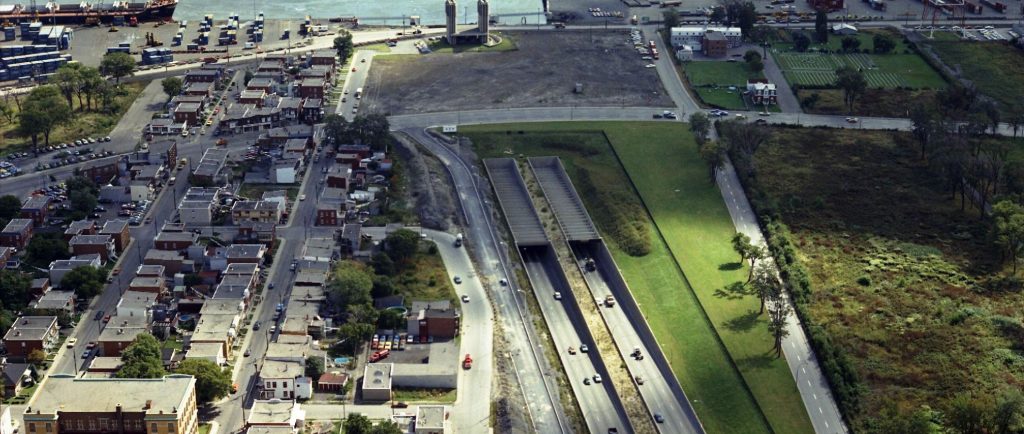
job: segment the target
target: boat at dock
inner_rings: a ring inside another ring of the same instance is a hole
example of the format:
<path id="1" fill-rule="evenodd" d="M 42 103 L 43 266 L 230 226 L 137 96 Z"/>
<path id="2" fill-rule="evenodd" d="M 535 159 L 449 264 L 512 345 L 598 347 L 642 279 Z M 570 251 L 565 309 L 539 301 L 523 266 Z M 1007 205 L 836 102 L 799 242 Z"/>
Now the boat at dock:
<path id="1" fill-rule="evenodd" d="M 115 1 L 111 2 L 96 2 L 92 3 L 84 1 L 78 3 L 32 2 L 28 4 L 0 4 L 0 21 L 14 22 L 31 21 L 39 21 L 49 23 L 74 24 L 94 24 L 133 21 L 150 21 L 171 18 L 179 0 L 149 0 L 144 2 Z"/>

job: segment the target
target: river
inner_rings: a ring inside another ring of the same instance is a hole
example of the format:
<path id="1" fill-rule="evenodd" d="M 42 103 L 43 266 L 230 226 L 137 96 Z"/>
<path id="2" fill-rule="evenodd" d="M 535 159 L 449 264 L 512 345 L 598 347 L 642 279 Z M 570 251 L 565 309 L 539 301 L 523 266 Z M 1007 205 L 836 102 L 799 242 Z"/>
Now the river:
<path id="1" fill-rule="evenodd" d="M 324 20 L 334 17 L 358 17 L 363 24 L 380 25 L 402 25 L 406 16 L 419 16 L 423 25 L 444 24 L 444 0 L 180 0 L 173 18 L 180 20 L 197 20 L 208 14 L 213 14 L 216 20 L 225 19 L 230 13 L 238 13 L 242 22 L 251 19 L 259 12 L 263 12 L 266 19 L 300 19 L 308 15 L 316 19 Z M 490 15 L 502 23 L 522 23 L 535 24 L 542 15 L 542 0 L 490 0 Z M 476 23 L 476 0 L 460 0 L 458 4 L 458 24 Z"/>

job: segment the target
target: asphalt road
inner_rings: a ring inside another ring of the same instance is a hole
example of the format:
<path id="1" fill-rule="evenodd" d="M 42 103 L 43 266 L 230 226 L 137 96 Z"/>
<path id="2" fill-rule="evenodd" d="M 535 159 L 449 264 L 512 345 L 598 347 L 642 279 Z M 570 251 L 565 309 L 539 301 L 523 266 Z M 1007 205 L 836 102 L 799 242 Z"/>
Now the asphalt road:
<path id="1" fill-rule="evenodd" d="M 351 122 L 356 115 L 361 98 L 356 96 L 356 90 L 364 87 L 373 58 L 376 52 L 371 50 L 359 50 L 354 54 L 351 64 L 344 73 L 347 74 L 343 87 L 343 99 L 340 99 L 336 108 L 336 113 L 340 114 Z"/>
<path id="2" fill-rule="evenodd" d="M 570 288 L 565 285 L 564 277 L 560 279 L 556 277 L 562 271 L 553 257 L 545 258 L 541 252 L 529 248 L 520 250 L 526 270 L 551 335 L 553 342 L 588 428 L 591 433 L 606 432 L 613 427 L 623 433 L 632 432 L 630 423 L 620 400 L 610 380 L 599 383 L 592 382 L 597 373 L 606 381 L 610 378 L 601 360 L 597 347 L 586 328 L 586 323 L 578 309 Z M 586 353 L 579 352 L 580 346 L 585 344 L 591 349 Z M 557 301 L 554 296 L 555 292 L 559 292 L 563 298 Z M 573 355 L 568 352 L 570 346 L 578 351 Z M 584 379 L 591 379 L 590 385 L 584 383 Z"/>
<path id="3" fill-rule="evenodd" d="M 457 191 L 466 223 L 465 228 L 466 244 L 474 256 L 478 271 L 489 285 L 488 290 L 495 305 L 504 336 L 510 347 L 506 353 L 495 355 L 496 363 L 510 363 L 517 376 L 517 381 L 525 398 L 527 415 L 534 431 L 544 433 L 568 433 L 568 422 L 558 397 L 557 385 L 550 374 L 552 368 L 543 356 L 538 337 L 529 313 L 515 280 L 511 275 L 507 247 L 497 234 L 490 212 L 491 206 L 480 191 L 487 186 L 487 181 L 473 168 L 444 145 L 438 142 L 421 128 L 412 128 L 403 131 L 422 145 L 442 162 L 448 170 Z M 497 285 L 498 279 L 507 279 L 509 287 Z"/>
<path id="4" fill-rule="evenodd" d="M 703 433 L 704 431 L 693 409 L 681 394 L 677 394 L 662 373 L 671 372 L 671 368 L 663 369 L 657 365 L 653 358 L 646 356 L 651 354 L 652 349 L 647 347 L 636 332 L 634 324 L 622 309 L 618 307 L 607 308 L 602 304 L 605 297 L 613 294 L 605 278 L 599 271 L 605 269 L 616 269 L 614 265 L 610 267 L 597 263 L 597 270 L 588 272 L 582 266 L 580 268 L 594 299 L 585 302 L 595 302 L 609 329 L 613 331 L 615 344 L 626 363 L 626 367 L 634 378 L 643 377 L 644 383 L 637 386 L 651 414 L 660 414 L 664 419 L 664 423 L 655 423 L 660 432 L 677 434 L 690 433 Z M 639 348 L 644 356 L 644 360 L 636 360 L 632 355 L 635 348 Z M 583 258 L 578 250 L 574 250 L 576 264 L 582 263 Z"/>

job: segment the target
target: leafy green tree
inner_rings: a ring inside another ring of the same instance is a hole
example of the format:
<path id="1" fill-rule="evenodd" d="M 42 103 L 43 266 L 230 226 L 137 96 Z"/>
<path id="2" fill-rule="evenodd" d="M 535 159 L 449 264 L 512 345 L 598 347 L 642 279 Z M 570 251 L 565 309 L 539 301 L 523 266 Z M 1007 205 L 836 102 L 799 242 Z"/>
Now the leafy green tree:
<path id="1" fill-rule="evenodd" d="M 102 291 L 105 283 L 105 270 L 89 266 L 81 266 L 73 269 L 66 274 L 61 280 L 60 286 L 64 289 L 74 291 L 77 297 L 81 299 L 88 299 L 100 294 Z"/>
<path id="2" fill-rule="evenodd" d="M 698 146 L 699 147 L 703 145 L 707 140 L 708 134 L 710 130 L 711 123 L 708 117 L 704 112 L 697 111 L 689 116 L 689 130 L 693 133 Z"/>
<path id="3" fill-rule="evenodd" d="M 890 35 L 882 33 L 876 33 L 873 38 L 873 51 L 877 54 L 887 54 L 893 51 L 896 46 L 896 42 Z"/>
<path id="4" fill-rule="evenodd" d="M 394 421 L 390 420 L 385 420 L 372 427 L 369 434 L 403 434 L 405 431 L 400 428 L 398 424 Z"/>
<path id="5" fill-rule="evenodd" d="M 801 101 L 802 106 L 808 109 L 813 109 L 820 100 L 820 96 L 818 92 L 814 92 L 809 95 L 804 97 Z"/>
<path id="6" fill-rule="evenodd" d="M 31 287 L 31 275 L 12 269 L 2 269 L 0 273 L 0 301 L 4 307 L 15 309 L 19 308 L 25 305 L 28 300 L 29 294 Z"/>
<path id="7" fill-rule="evenodd" d="M 27 262 L 31 263 L 43 269 L 54 260 L 69 258 L 69 246 L 61 237 L 48 234 L 36 234 L 29 242 L 26 247 Z"/>
<path id="8" fill-rule="evenodd" d="M 768 299 L 776 292 L 781 291 L 779 282 L 772 273 L 771 269 L 766 264 L 762 263 L 754 269 L 751 284 L 754 293 L 758 295 L 760 302 L 760 309 L 759 313 L 763 313 Z"/>
<path id="9" fill-rule="evenodd" d="M 762 60 L 762 54 L 756 50 L 748 50 L 744 53 L 743 58 L 745 62 L 750 62 L 753 60 Z"/>
<path id="10" fill-rule="evenodd" d="M 346 144 L 351 140 L 349 134 L 349 123 L 343 116 L 332 113 L 324 117 L 324 135 L 337 145 Z"/>
<path id="11" fill-rule="evenodd" d="M 65 103 L 58 88 L 52 85 L 43 85 L 35 88 L 31 91 L 23 104 L 19 117 L 19 132 L 31 138 L 35 152 L 38 152 L 38 136 L 43 134 L 45 145 L 49 145 L 49 138 L 52 131 L 58 126 L 71 120 L 72 114 L 70 107 Z"/>
<path id="12" fill-rule="evenodd" d="M 963 434 L 986 434 L 994 431 L 993 420 L 994 404 L 989 396 L 976 396 L 968 393 L 964 393 L 956 396 L 949 401 L 945 412 L 946 426 L 953 432 Z"/>
<path id="13" fill-rule="evenodd" d="M 399 311 L 395 309 L 385 309 L 380 312 L 377 324 L 381 329 L 396 329 L 404 327 L 406 319 L 404 315 Z"/>
<path id="14" fill-rule="evenodd" d="M 394 262 L 388 254 L 383 252 L 377 252 L 371 259 L 370 264 L 376 274 L 382 276 L 387 276 L 394 275 L 397 270 Z"/>
<path id="15" fill-rule="evenodd" d="M 844 91 L 844 101 L 850 113 L 852 113 L 856 100 L 864 93 L 867 87 L 867 83 L 862 72 L 850 66 L 842 66 L 835 71 L 836 77 L 836 86 Z"/>
<path id="16" fill-rule="evenodd" d="M 776 357 L 779 358 L 783 355 L 782 346 L 782 341 L 789 333 L 787 326 L 787 319 L 791 309 L 789 305 L 783 297 L 782 291 L 774 291 L 770 293 L 766 303 L 768 308 L 768 331 L 772 334 L 774 341 L 774 349 L 776 353 Z"/>
<path id="17" fill-rule="evenodd" d="M 344 432 L 346 434 L 371 434 L 372 425 L 371 421 L 364 415 L 357 413 L 352 413 L 348 415 L 343 424 Z"/>
<path id="18" fill-rule="evenodd" d="M 1010 389 L 1002 394 L 997 401 L 993 417 L 993 422 L 996 434 L 1019 434 L 1024 433 L 1024 394 L 1019 390 Z"/>
<path id="19" fill-rule="evenodd" d="M 418 250 L 419 246 L 420 237 L 417 233 L 407 229 L 400 229 L 388 235 L 385 240 L 385 251 L 392 260 L 401 266 L 405 265 L 414 258 Z"/>
<path id="20" fill-rule="evenodd" d="M 73 107 L 73 97 L 80 91 L 82 84 L 82 76 L 80 72 L 83 67 L 81 63 L 68 63 L 58 68 L 56 72 L 50 77 L 49 82 L 56 85 L 65 98 L 69 107 Z"/>
<path id="21" fill-rule="evenodd" d="M 134 341 L 123 350 L 121 358 L 123 365 L 121 369 L 114 375 L 118 378 L 159 378 L 167 374 L 163 367 L 160 348 L 160 344 L 154 336 L 148 333 L 144 333 L 137 336 Z"/>
<path id="22" fill-rule="evenodd" d="M 809 47 L 811 42 L 808 36 L 802 32 L 795 32 L 792 36 L 792 41 L 794 45 L 794 49 L 798 52 L 806 52 Z"/>
<path id="23" fill-rule="evenodd" d="M 99 194 L 99 187 L 94 181 L 82 176 L 75 176 L 65 180 L 65 187 L 67 191 L 84 191 L 95 196 Z"/>
<path id="24" fill-rule="evenodd" d="M 358 143 L 367 145 L 376 150 L 385 150 L 390 140 L 390 126 L 386 116 L 380 113 L 369 113 L 371 114 L 357 116 L 353 120 L 348 129 L 348 134 L 350 139 Z"/>
<path id="25" fill-rule="evenodd" d="M 735 252 L 740 255 L 740 263 L 746 260 L 750 252 L 754 247 L 751 243 L 751 239 L 743 233 L 737 232 L 732 239 L 731 243 Z"/>
<path id="26" fill-rule="evenodd" d="M 767 254 L 764 248 L 759 246 L 751 246 L 750 250 L 747 253 L 747 258 L 750 263 L 747 282 L 749 282 L 753 277 L 753 273 L 757 265 L 759 260 L 766 258 Z"/>
<path id="27" fill-rule="evenodd" d="M 28 354 L 26 358 L 28 362 L 34 365 L 38 366 L 45 362 L 46 358 L 46 353 L 39 349 L 34 349 Z"/>
<path id="28" fill-rule="evenodd" d="M 80 216 L 75 216 L 74 220 L 82 219 L 94 210 L 98 203 L 97 197 L 84 190 L 72 190 L 68 192 L 68 198 L 71 204 L 72 210 L 77 211 Z"/>
<path id="29" fill-rule="evenodd" d="M 369 302 L 358 304 L 350 304 L 346 309 L 348 316 L 348 321 L 367 324 L 374 324 L 378 321 L 379 313 Z"/>
<path id="30" fill-rule="evenodd" d="M 747 62 L 746 66 L 749 71 L 756 74 L 762 72 L 764 69 L 764 62 L 760 59 L 752 59 L 751 61 Z"/>
<path id="31" fill-rule="evenodd" d="M 196 380 L 196 391 L 197 399 L 201 402 L 208 403 L 216 400 L 229 394 L 232 386 L 231 371 L 223 369 L 215 363 L 211 361 L 202 359 L 186 359 L 180 363 L 178 367 L 174 372 L 177 374 L 192 375 Z"/>
<path id="32" fill-rule="evenodd" d="M 349 58 L 352 55 L 354 46 L 351 33 L 345 30 L 340 30 L 338 34 L 333 41 L 333 46 L 341 60 L 343 65 Z"/>
<path id="33" fill-rule="evenodd" d="M 178 77 L 169 77 L 162 80 L 161 83 L 164 93 L 168 96 L 168 100 L 180 94 L 182 90 L 184 85 L 182 79 Z"/>
<path id="34" fill-rule="evenodd" d="M 325 363 L 323 357 L 309 356 L 306 360 L 306 365 L 305 369 L 306 376 L 311 378 L 315 380 L 320 378 L 326 371 Z"/>
<path id="35" fill-rule="evenodd" d="M 373 284 L 371 292 L 373 298 L 393 295 L 397 292 L 397 288 L 393 279 L 388 275 L 378 275 L 373 276 Z"/>
<path id="36" fill-rule="evenodd" d="M 666 34 L 671 34 L 671 29 L 679 26 L 680 22 L 680 18 L 679 11 L 674 7 L 662 12 L 663 20 L 663 26 Z"/>
<path id="37" fill-rule="evenodd" d="M 115 52 L 104 55 L 99 68 L 101 74 L 110 76 L 115 78 L 115 81 L 119 86 L 121 78 L 133 75 L 136 68 L 136 62 L 129 54 L 120 52 Z"/>
<path id="38" fill-rule="evenodd" d="M 1013 267 L 1013 274 L 1017 274 L 1018 260 L 1024 250 L 1024 207 L 1012 200 L 1002 200 L 993 206 L 994 223 L 993 227 L 996 245 L 1000 248 L 1003 259 L 1009 256 Z"/>
<path id="39" fill-rule="evenodd" d="M 81 85 L 80 89 L 85 98 L 85 105 L 88 110 L 94 110 L 93 100 L 98 98 L 103 88 L 108 85 L 97 68 L 86 67 L 79 70 Z"/>
<path id="40" fill-rule="evenodd" d="M 725 0 L 724 5 L 727 25 L 734 25 L 740 28 L 744 36 L 748 35 L 753 28 L 757 20 L 756 7 L 752 2 L 739 0 Z"/>
<path id="41" fill-rule="evenodd" d="M 725 149 L 720 142 L 714 141 L 707 141 L 700 147 L 699 152 L 700 156 L 707 165 L 709 171 L 708 173 L 710 182 L 714 183 L 715 181 L 717 172 L 725 165 L 726 160 Z"/>
<path id="42" fill-rule="evenodd" d="M 847 36 L 841 39 L 841 50 L 846 53 L 858 51 L 861 44 L 860 38 L 849 36 Z"/>
<path id="43" fill-rule="evenodd" d="M 22 205 L 21 201 L 18 197 L 8 194 L 6 195 L 0 196 L 0 220 L 9 220 L 18 217 L 20 214 L 20 209 Z"/>
<path id="44" fill-rule="evenodd" d="M 371 300 L 370 292 L 373 286 L 372 276 L 365 265 L 356 261 L 347 260 L 339 262 L 329 286 L 332 299 L 338 306 L 343 307 L 353 304 L 365 304 Z"/>
<path id="45" fill-rule="evenodd" d="M 347 322 L 338 327 L 339 344 L 345 353 L 352 354 L 359 348 L 362 343 L 370 339 L 374 333 L 376 327 L 372 324 L 361 323 L 355 322 Z"/>
<path id="46" fill-rule="evenodd" d="M 932 410 L 928 408 L 922 408 L 911 412 L 901 411 L 894 406 L 882 410 L 876 420 L 876 425 L 872 431 L 879 434 L 940 434 L 944 432 L 933 420 L 934 415 Z"/>
<path id="47" fill-rule="evenodd" d="M 827 13 L 823 10 L 819 9 L 816 13 L 815 20 L 815 33 L 817 42 L 824 44 L 828 42 L 829 32 Z"/>

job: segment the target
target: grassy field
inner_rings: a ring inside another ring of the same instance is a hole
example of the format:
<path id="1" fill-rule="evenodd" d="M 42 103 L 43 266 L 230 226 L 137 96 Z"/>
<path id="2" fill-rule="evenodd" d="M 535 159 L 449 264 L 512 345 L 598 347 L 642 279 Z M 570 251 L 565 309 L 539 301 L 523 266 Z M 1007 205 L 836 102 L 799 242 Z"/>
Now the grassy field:
<path id="1" fill-rule="evenodd" d="M 810 426 L 788 371 L 784 371 L 789 385 L 756 402 L 747 390 L 744 378 L 733 366 L 730 356 L 718 341 L 716 328 L 709 323 L 695 291 L 689 285 L 671 252 L 644 209 L 631 215 L 651 238 L 650 252 L 643 256 L 629 256 L 614 242 L 609 243 L 616 260 L 672 366 L 675 373 L 708 432 L 810 432 Z M 617 198 L 627 204 L 637 201 L 637 194 L 630 185 L 629 178 L 613 154 L 607 135 L 620 153 L 634 146 L 646 148 L 639 155 L 648 155 L 648 145 L 679 147 L 679 137 L 689 137 L 684 124 L 622 123 L 552 123 L 479 126 L 462 128 L 461 133 L 471 138 L 478 153 L 481 157 L 549 155 L 560 156 L 589 210 L 602 232 L 607 231 L 602 225 L 604 199 L 587 186 L 586 178 L 603 187 L 598 191 L 611 190 Z M 769 428 L 757 403 L 775 412 L 778 420 Z M 648 172 L 671 178 L 676 166 L 663 171 L 659 168 Z M 765 350 L 771 346 L 767 338 L 757 349 Z M 706 189 L 714 189 L 703 177 L 700 185 Z M 779 380 L 757 390 L 775 387 Z M 522 135 L 505 133 L 509 131 L 524 131 Z M 762 378 L 746 376 L 748 382 Z M 694 169 L 703 174 L 705 169 Z M 718 207 L 723 207 L 719 196 Z"/>
<path id="2" fill-rule="evenodd" d="M 709 106 L 732 110 L 745 110 L 747 107 L 742 97 L 748 79 L 764 78 L 763 73 L 753 73 L 748 70 L 744 62 L 714 61 L 695 61 L 685 63 L 682 67 L 691 85 L 702 101 Z"/>
<path id="3" fill-rule="evenodd" d="M 823 326 L 837 347 L 846 349 L 866 389 L 861 398 L 861 414 L 852 415 L 854 431 L 870 432 L 878 416 L 892 407 L 912 411 L 926 405 L 934 409 L 946 409 L 952 397 L 968 395 L 978 402 L 1024 384 L 1020 315 L 1024 310 L 1024 298 L 1004 288 L 998 254 L 987 237 L 987 223 L 978 220 L 977 211 L 962 212 L 918 155 L 908 135 L 876 131 L 797 129 L 776 129 L 770 142 L 762 145 L 753 159 L 759 173 L 771 174 L 755 179 L 752 192 L 762 191 L 789 227 L 799 262 L 808 270 L 813 290 L 807 301 L 812 323 Z"/>
<path id="4" fill-rule="evenodd" d="M 457 397 L 457 389 L 417 389 L 397 388 L 393 390 L 392 401 L 403 402 L 445 403 L 450 404 L 455 402 Z"/>
<path id="5" fill-rule="evenodd" d="M 917 103 L 934 104 L 936 91 L 932 90 L 878 89 L 867 89 L 864 95 L 857 100 L 854 107 L 854 113 L 863 116 L 896 117 L 908 117 L 908 110 Z M 803 100 L 813 94 L 818 94 L 818 101 L 811 107 L 804 105 L 805 113 L 839 115 L 846 115 L 848 111 L 843 100 L 843 91 L 836 89 L 802 89 L 797 92 L 798 100 Z"/>
<path id="6" fill-rule="evenodd" d="M 842 38 L 832 34 L 826 44 L 813 43 L 807 52 L 795 52 L 791 42 L 777 42 L 772 45 L 773 53 L 790 85 L 811 86 L 816 87 L 829 86 L 835 81 L 834 70 L 842 66 L 850 66 L 862 70 L 870 87 L 877 88 L 891 88 L 938 89 L 945 87 L 946 83 L 942 77 L 918 55 L 909 49 L 899 34 L 889 31 L 876 30 L 862 32 L 854 37 L 862 41 L 858 53 L 840 53 Z M 887 32 L 897 44 L 891 54 L 873 54 L 873 36 L 879 32 Z"/>
<path id="7" fill-rule="evenodd" d="M 50 136 L 50 144 L 58 144 L 68 142 L 87 137 L 102 137 L 109 134 L 126 111 L 149 82 L 132 82 L 122 84 L 117 95 L 115 103 L 116 110 L 112 113 L 104 113 L 97 111 L 83 111 L 76 98 L 73 99 L 74 118 L 69 122 L 54 129 Z M 0 156 L 8 152 L 27 151 L 31 149 L 31 139 L 17 133 L 18 122 L 15 116 L 15 122 L 7 123 L 5 118 L 0 127 Z M 17 114 L 19 109 L 12 98 L 6 104 Z M 39 141 L 39 146 L 46 146 L 41 135 Z"/>
<path id="8" fill-rule="evenodd" d="M 958 41 L 933 41 L 927 43 L 945 64 L 951 68 L 960 70 L 963 78 L 971 81 L 982 94 L 998 102 L 1004 113 L 1009 114 L 1019 111 L 1024 105 L 1021 101 L 1024 96 L 1024 83 L 1017 79 L 1020 71 L 1024 68 L 1024 53 L 1013 46 L 999 43 L 989 43 Z"/>
<path id="9" fill-rule="evenodd" d="M 472 44 L 456 45 L 454 48 L 450 45 L 443 38 L 429 43 L 428 45 L 433 52 L 440 53 L 482 52 L 492 52 L 511 51 L 517 49 L 515 42 L 506 34 L 496 32 L 491 35 L 500 37 L 501 41 L 496 45 L 490 47 L 479 44 L 474 45 Z"/>
<path id="10" fill-rule="evenodd" d="M 436 253 L 430 253 L 425 247 L 415 258 L 407 269 L 394 277 L 394 281 L 398 286 L 400 294 L 405 296 L 408 303 L 414 300 L 430 300 L 441 299 L 450 300 L 454 306 L 458 304 L 457 294 L 452 283 L 453 276 L 449 276 L 440 255 Z"/>
<path id="11" fill-rule="evenodd" d="M 299 187 L 294 184 L 265 184 L 243 183 L 239 191 L 239 196 L 247 198 L 251 200 L 259 200 L 265 192 L 270 191 L 284 190 L 289 201 L 293 202 L 298 198 Z"/>

